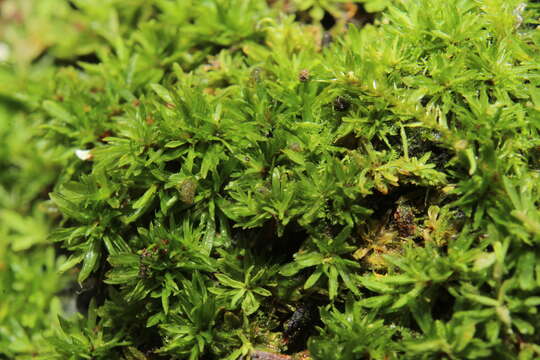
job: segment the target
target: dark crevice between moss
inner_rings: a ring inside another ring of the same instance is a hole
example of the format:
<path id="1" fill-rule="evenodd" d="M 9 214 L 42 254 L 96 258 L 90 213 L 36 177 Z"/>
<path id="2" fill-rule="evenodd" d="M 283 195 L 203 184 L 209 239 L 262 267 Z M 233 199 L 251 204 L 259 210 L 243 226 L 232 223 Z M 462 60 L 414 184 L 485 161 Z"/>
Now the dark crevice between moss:
<path id="1" fill-rule="evenodd" d="M 436 299 L 433 304 L 431 314 L 434 320 L 440 320 L 446 322 L 450 321 L 454 312 L 455 298 L 448 292 L 447 287 L 443 286 L 439 286 L 433 291 L 436 295 Z"/>
<path id="2" fill-rule="evenodd" d="M 75 3 L 74 1 L 68 1 L 68 5 L 69 5 L 71 9 L 75 10 L 79 10 L 79 8 Z"/>
<path id="3" fill-rule="evenodd" d="M 82 69 L 80 63 L 84 63 L 97 64 L 101 62 L 97 54 L 93 53 L 89 53 L 85 54 L 72 58 L 55 58 L 53 62 L 55 66 L 60 67 L 73 67 L 80 70 Z M 45 54 L 40 55 L 45 57 Z"/>
<path id="4" fill-rule="evenodd" d="M 287 347 L 285 354 L 292 354 L 304 351 L 307 347 L 308 338 L 317 334 L 316 328 L 323 325 L 320 316 L 316 303 L 305 302 L 298 305 L 294 312 L 291 313 L 286 321 L 282 323 L 280 331 L 282 331 L 284 336 Z"/>
<path id="5" fill-rule="evenodd" d="M 333 28 L 336 23 L 336 19 L 327 11 L 326 10 L 323 17 L 321 20 L 321 24 L 326 31 L 331 30 L 329 29 Z"/>
<path id="6" fill-rule="evenodd" d="M 235 230 L 233 237 L 243 239 L 242 243 L 250 247 L 250 250 L 257 256 L 262 256 L 277 263 L 285 263 L 293 260 L 293 255 L 299 250 L 301 246 L 308 237 L 308 233 L 296 223 L 292 222 L 284 228 L 282 236 L 278 236 L 278 227 L 276 221 L 272 219 L 268 221 L 260 228 L 247 230 Z"/>
<path id="7" fill-rule="evenodd" d="M 376 13 L 371 13 L 367 12 L 363 3 L 360 3 L 356 2 L 355 5 L 357 6 L 357 10 L 353 19 L 349 22 L 359 27 L 362 27 L 368 24 L 373 24 L 378 14 Z"/>
<path id="8" fill-rule="evenodd" d="M 416 185 L 404 185 L 397 187 L 391 187 L 389 193 L 385 195 L 378 193 L 367 196 L 364 200 L 365 203 L 370 205 L 370 206 L 373 211 L 371 218 L 381 218 L 387 215 L 391 211 L 395 209 L 399 199 L 403 197 L 410 201 L 415 201 L 420 203 L 424 202 L 426 195 L 430 192 L 430 188 Z"/>

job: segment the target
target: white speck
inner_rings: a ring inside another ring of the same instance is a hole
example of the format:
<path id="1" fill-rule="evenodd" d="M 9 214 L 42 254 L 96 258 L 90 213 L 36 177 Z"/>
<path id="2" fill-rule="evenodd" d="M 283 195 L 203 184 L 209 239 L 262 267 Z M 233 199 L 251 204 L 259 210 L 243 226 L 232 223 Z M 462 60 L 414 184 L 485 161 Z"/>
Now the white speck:
<path id="1" fill-rule="evenodd" d="M 75 153 L 78 158 L 84 161 L 91 160 L 93 156 L 91 153 L 91 150 L 84 150 L 79 149 L 75 150 Z"/>
<path id="2" fill-rule="evenodd" d="M 523 21 L 523 19 L 522 15 L 527 5 L 526 3 L 522 2 L 513 10 L 513 14 L 516 20 L 516 24 L 515 25 L 516 29 L 520 27 Z"/>
<path id="3" fill-rule="evenodd" d="M 10 55 L 10 49 L 8 45 L 6 43 L 0 42 L 0 62 L 2 62 L 7 61 Z"/>
<path id="4" fill-rule="evenodd" d="M 373 87 L 376 91 L 377 87 L 377 84 L 376 80 L 373 80 Z"/>

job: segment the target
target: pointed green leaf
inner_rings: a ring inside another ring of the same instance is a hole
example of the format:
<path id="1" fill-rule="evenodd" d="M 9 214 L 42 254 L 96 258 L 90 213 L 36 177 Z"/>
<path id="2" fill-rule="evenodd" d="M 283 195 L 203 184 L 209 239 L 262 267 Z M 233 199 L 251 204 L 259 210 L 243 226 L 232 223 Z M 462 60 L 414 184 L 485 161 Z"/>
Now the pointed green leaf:
<path id="1" fill-rule="evenodd" d="M 149 204 L 153 199 L 155 195 L 157 189 L 157 185 L 153 184 L 147 190 L 133 205 L 132 208 L 135 209 L 140 209 L 145 207 L 149 205 Z"/>
<path id="2" fill-rule="evenodd" d="M 244 283 L 241 282 L 233 279 L 226 275 L 217 273 L 215 276 L 221 284 L 222 284 L 229 287 L 240 289 L 244 288 Z"/>
<path id="3" fill-rule="evenodd" d="M 310 288 L 318 281 L 322 274 L 322 268 L 318 268 L 315 272 L 314 271 L 306 281 L 304 285 L 304 289 L 308 289 Z"/>
<path id="4" fill-rule="evenodd" d="M 101 242 L 98 238 L 93 238 L 90 242 L 89 248 L 87 249 L 85 254 L 82 268 L 79 274 L 78 279 L 79 283 L 81 283 L 88 278 L 88 277 L 96 268 L 96 266 L 101 256 Z"/>

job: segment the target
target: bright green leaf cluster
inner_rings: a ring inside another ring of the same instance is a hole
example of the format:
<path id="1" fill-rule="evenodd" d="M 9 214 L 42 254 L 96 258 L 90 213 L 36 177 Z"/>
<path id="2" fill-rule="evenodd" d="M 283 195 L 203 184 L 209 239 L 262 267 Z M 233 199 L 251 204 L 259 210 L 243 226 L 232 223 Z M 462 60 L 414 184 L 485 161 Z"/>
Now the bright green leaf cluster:
<path id="1" fill-rule="evenodd" d="M 55 270 L 74 273 L 91 301 L 86 314 L 60 321 L 61 329 L 49 342 L 46 355 L 54 358 L 139 359 L 255 359 L 272 352 L 301 353 L 314 359 L 532 359 L 540 356 L 537 307 L 540 284 L 540 173 L 540 82 L 540 5 L 507 0 L 397 1 L 310 1 L 171 0 L 94 2 L 77 0 L 58 13 L 60 25 L 77 18 L 86 47 L 62 40 L 42 57 L 50 63 L 28 67 L 48 80 L 42 88 L 12 86 L 24 94 L 19 117 L 39 125 L 45 136 L 27 135 L 36 153 L 54 155 L 56 162 L 30 160 L 37 170 L 54 164 L 62 168 L 59 175 L 43 170 L 43 177 L 24 171 L 0 178 L 15 195 L 23 184 L 30 187 L 24 202 L 32 205 L 50 183 L 49 211 L 62 213 L 57 218 L 0 204 L 14 252 L 42 244 L 45 234 L 70 256 L 59 260 Z M 18 153 L 13 141 L 22 134 L 11 129 L 3 133 L 10 145 L 0 148 L 0 166 L 12 167 L 8 157 Z M 37 157 L 22 151 L 21 163 Z M 22 101 L 9 90 L 6 96 L 16 103 Z"/>

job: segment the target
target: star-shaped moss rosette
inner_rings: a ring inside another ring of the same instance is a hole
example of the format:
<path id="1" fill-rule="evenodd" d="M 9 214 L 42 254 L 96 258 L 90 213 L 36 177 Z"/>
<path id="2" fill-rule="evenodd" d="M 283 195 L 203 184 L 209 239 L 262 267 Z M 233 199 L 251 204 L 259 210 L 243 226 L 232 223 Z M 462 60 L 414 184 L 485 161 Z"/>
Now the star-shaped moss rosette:
<path id="1" fill-rule="evenodd" d="M 34 356 L 49 359 L 171 359 L 308 358 L 319 359 L 532 359 L 540 356 L 537 313 L 539 280 L 538 247 L 540 228 L 538 165 L 540 156 L 539 6 L 533 2 L 493 0 L 411 1 L 256 1 L 232 0 L 70 1 L 16 2 L 5 0 L 1 17 L 14 16 L 0 28 L 6 34 L 0 62 L 0 121 L 0 234 L 3 239 L 0 266 L 5 301 L 0 306 L 0 357 L 19 358 Z M 24 59 L 14 57 L 28 40 L 42 45 Z M 34 13 L 35 25 L 18 18 Z M 31 313 L 16 304 L 32 303 Z"/>

